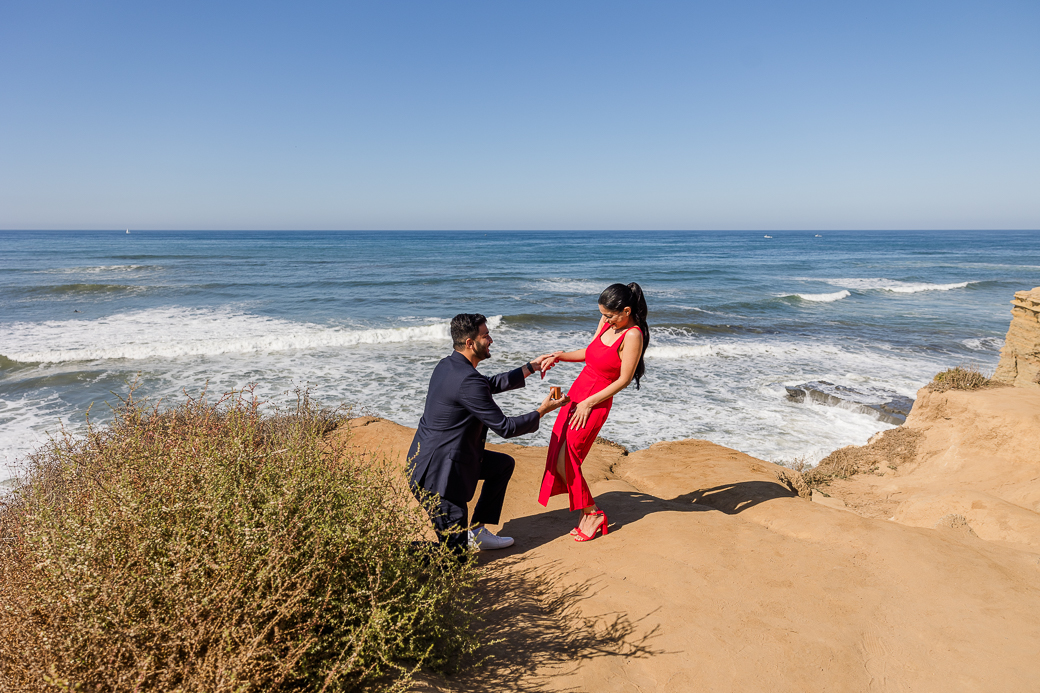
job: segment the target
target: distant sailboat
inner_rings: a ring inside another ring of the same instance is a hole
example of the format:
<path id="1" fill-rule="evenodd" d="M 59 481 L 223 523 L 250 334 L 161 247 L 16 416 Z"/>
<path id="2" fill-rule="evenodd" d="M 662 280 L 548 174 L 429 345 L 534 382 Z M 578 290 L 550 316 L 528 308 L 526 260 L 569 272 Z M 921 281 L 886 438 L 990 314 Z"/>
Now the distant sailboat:
<path id="1" fill-rule="evenodd" d="M 130 233 L 129 229 L 126 229 L 126 234 L 130 234 Z"/>

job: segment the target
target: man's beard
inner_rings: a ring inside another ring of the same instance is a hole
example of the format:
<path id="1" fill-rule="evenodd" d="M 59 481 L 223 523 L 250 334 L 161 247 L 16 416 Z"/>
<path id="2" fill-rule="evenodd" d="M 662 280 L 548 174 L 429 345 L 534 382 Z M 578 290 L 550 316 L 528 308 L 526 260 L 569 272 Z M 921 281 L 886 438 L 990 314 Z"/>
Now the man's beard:
<path id="1" fill-rule="evenodd" d="M 485 346 L 481 347 L 478 346 L 474 348 L 474 354 L 480 361 L 490 358 L 490 345 Z"/>

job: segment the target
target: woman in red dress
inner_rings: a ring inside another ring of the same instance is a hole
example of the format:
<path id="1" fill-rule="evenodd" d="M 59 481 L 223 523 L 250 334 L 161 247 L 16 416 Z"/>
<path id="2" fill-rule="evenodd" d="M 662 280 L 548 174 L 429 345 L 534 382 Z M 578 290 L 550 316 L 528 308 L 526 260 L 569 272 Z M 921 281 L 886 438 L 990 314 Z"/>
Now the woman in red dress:
<path id="1" fill-rule="evenodd" d="M 590 541 L 601 531 L 604 536 L 608 533 L 607 516 L 598 507 L 581 472 L 581 466 L 609 413 L 614 395 L 624 389 L 635 378 L 637 387 L 645 371 L 644 356 L 649 340 L 649 330 L 646 322 L 647 306 L 639 284 L 611 284 L 601 294 L 598 301 L 601 318 L 595 336 L 586 348 L 569 352 L 556 352 L 542 362 L 543 372 L 559 361 L 568 362 L 585 362 L 585 366 L 567 393 L 571 401 L 560 409 L 552 432 L 539 501 L 544 507 L 551 496 L 568 492 L 571 511 L 581 509 L 583 513 L 580 523 L 571 533 L 577 541 Z"/>

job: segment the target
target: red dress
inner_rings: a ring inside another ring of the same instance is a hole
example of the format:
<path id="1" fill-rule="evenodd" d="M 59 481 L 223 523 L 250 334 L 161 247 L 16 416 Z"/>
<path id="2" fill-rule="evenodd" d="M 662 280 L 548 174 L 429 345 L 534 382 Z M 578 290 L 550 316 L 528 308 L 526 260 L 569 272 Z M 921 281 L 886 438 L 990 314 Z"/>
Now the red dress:
<path id="1" fill-rule="evenodd" d="M 576 430 L 568 428 L 568 421 L 577 403 L 604 389 L 620 377 L 621 359 L 618 352 L 627 330 L 610 346 L 604 345 L 600 339 L 610 325 L 606 322 L 585 350 L 585 366 L 568 391 L 571 401 L 560 409 L 554 425 L 547 456 L 546 468 L 538 500 L 544 507 L 551 496 L 568 492 L 571 511 L 594 505 L 594 499 L 580 471 L 580 467 L 591 448 L 611 409 L 612 397 L 597 404 L 592 408 L 588 420 L 582 429 Z M 565 446 L 565 480 L 556 475 L 556 465 L 561 444 Z"/>

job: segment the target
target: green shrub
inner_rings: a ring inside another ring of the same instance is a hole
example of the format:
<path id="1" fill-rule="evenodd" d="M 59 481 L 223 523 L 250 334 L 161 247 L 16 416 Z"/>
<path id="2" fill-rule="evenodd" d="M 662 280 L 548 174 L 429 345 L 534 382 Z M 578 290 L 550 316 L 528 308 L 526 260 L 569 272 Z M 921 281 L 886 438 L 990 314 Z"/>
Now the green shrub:
<path id="1" fill-rule="evenodd" d="M 343 414 L 314 407 L 304 392 L 291 410 L 265 415 L 251 393 L 233 393 L 212 404 L 201 397 L 169 410 L 143 408 L 130 393 L 111 425 L 78 438 L 64 433 L 32 457 L 22 486 L 0 504 L 0 690 L 160 691 L 403 690 L 418 666 L 448 669 L 475 650 L 473 589 L 478 568 L 458 561 L 435 544 L 411 544 L 428 528 L 428 519 L 408 503 L 408 493 L 390 469 L 363 464 L 342 442 L 334 443 L 325 434 L 343 421 Z"/>

